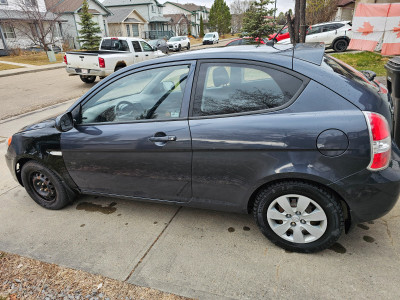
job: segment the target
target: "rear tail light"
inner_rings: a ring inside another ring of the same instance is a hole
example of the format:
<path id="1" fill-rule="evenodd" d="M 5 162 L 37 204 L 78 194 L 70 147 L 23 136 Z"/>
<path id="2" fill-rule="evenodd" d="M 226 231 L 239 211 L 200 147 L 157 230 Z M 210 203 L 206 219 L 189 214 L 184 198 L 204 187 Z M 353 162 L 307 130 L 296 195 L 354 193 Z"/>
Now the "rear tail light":
<path id="1" fill-rule="evenodd" d="M 105 62 L 103 58 L 99 57 L 98 59 L 99 63 L 99 67 L 101 68 L 105 68 Z"/>
<path id="2" fill-rule="evenodd" d="M 369 132 L 371 144 L 371 161 L 368 167 L 369 170 L 376 171 L 381 170 L 387 167 L 390 161 L 391 153 L 391 135 L 388 123 L 386 119 L 381 115 L 377 113 L 369 112 L 364 112 L 365 117 L 367 121 Z"/>
<path id="3" fill-rule="evenodd" d="M 65 64 L 67 64 L 67 58 L 65 54 L 63 59 Z"/>

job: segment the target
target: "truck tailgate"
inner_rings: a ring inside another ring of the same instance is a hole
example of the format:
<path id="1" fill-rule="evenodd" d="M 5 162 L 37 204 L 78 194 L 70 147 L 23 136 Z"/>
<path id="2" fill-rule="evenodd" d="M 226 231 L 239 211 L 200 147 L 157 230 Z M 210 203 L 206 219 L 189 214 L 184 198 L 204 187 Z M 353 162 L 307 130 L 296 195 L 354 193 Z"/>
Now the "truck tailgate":
<path id="1" fill-rule="evenodd" d="M 99 68 L 98 63 L 98 54 L 76 53 L 70 53 L 66 52 L 67 60 L 67 66 L 71 68 L 80 69 L 97 69 Z"/>

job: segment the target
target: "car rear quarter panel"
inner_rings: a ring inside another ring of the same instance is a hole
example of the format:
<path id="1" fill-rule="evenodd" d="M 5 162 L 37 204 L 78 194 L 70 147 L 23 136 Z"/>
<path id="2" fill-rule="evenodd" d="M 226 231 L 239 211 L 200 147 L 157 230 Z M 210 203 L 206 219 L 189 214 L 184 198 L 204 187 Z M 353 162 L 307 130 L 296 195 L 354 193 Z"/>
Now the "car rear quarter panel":
<path id="1" fill-rule="evenodd" d="M 192 176 L 193 202 L 212 203 L 216 206 L 223 205 L 225 210 L 247 211 L 247 203 L 253 192 L 262 185 L 277 179 L 306 179 L 326 184 L 332 183 L 363 169 L 368 165 L 370 157 L 369 137 L 365 118 L 360 110 L 337 94 L 315 82 L 311 81 L 295 102 L 287 108 L 278 111 L 210 118 L 196 118 L 189 121 L 192 138 L 193 156 Z M 339 129 L 348 136 L 348 148 L 339 156 L 329 157 L 320 153 L 317 148 L 317 139 L 320 133 L 328 129 Z"/>

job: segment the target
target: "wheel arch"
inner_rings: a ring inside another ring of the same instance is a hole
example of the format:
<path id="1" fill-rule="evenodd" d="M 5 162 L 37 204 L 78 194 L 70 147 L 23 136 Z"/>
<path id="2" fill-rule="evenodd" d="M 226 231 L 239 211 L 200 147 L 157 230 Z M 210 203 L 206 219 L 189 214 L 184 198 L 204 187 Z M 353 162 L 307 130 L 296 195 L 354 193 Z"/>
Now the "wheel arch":
<path id="1" fill-rule="evenodd" d="M 249 199 L 247 203 L 247 213 L 250 214 L 253 210 L 254 204 L 256 197 L 261 190 L 270 186 L 274 184 L 285 182 L 291 182 L 295 181 L 299 182 L 303 182 L 317 186 L 329 192 L 330 193 L 334 194 L 335 198 L 339 200 L 344 212 L 345 220 L 345 232 L 347 233 L 351 227 L 351 220 L 350 207 L 341 195 L 335 190 L 331 187 L 319 181 L 311 179 L 306 178 L 294 177 L 288 178 L 282 178 L 274 179 L 270 181 L 264 183 L 254 190 Z"/>
<path id="2" fill-rule="evenodd" d="M 115 66 L 114 71 L 115 71 L 119 68 L 123 68 L 127 66 L 126 62 L 124 61 L 118 61 Z"/>

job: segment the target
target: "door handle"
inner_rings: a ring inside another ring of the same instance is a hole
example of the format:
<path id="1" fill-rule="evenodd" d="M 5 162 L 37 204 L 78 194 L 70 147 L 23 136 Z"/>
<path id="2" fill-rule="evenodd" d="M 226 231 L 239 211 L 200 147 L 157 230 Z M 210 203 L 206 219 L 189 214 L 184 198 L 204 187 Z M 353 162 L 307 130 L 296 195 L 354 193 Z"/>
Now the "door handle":
<path id="1" fill-rule="evenodd" d="M 176 136 L 154 136 L 149 138 L 149 141 L 154 142 L 163 142 L 176 141 Z"/>

